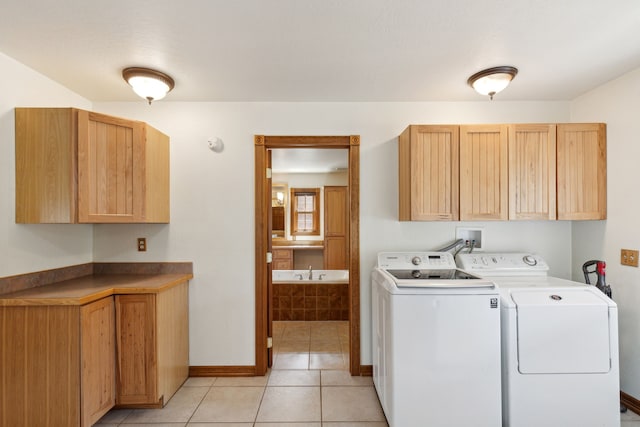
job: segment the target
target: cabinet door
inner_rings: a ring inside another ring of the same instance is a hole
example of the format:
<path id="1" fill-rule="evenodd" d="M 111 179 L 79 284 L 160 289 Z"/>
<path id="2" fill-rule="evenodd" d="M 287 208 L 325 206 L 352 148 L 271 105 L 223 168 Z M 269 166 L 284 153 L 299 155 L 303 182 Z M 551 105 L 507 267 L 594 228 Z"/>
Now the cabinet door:
<path id="1" fill-rule="evenodd" d="M 562 124 L 557 126 L 557 182 L 558 220 L 586 220 L 593 219 L 597 220 L 606 219 L 606 124 Z"/>
<path id="2" fill-rule="evenodd" d="M 116 295 L 116 333 L 118 346 L 117 365 L 117 405 L 154 404 L 162 406 L 157 390 L 156 315 L 156 300 L 154 294 Z"/>
<path id="3" fill-rule="evenodd" d="M 399 136 L 399 217 L 400 221 L 417 220 L 457 220 L 459 216 L 459 175 L 458 171 L 459 159 L 459 126 L 423 125 L 411 125 Z"/>
<path id="4" fill-rule="evenodd" d="M 507 157 L 508 149 L 507 143 L 508 133 L 506 125 L 472 125 L 460 127 L 460 220 L 506 220 L 508 216 L 508 194 L 507 171 L 508 161 Z"/>
<path id="5" fill-rule="evenodd" d="M 325 237 L 324 260 L 324 268 L 327 270 L 345 270 L 349 269 L 348 262 L 348 242 L 345 236 L 340 237 Z"/>
<path id="6" fill-rule="evenodd" d="M 81 375 L 81 402 L 82 426 L 92 426 L 115 405 L 115 339 L 114 302 L 112 296 L 81 307 L 81 358 L 82 362 Z"/>
<path id="7" fill-rule="evenodd" d="M 293 270 L 293 251 L 290 249 L 273 249 L 273 270 Z"/>
<path id="8" fill-rule="evenodd" d="M 142 222 L 144 218 L 144 198 L 145 154 L 143 142 L 143 123 L 122 119 L 85 111 L 78 111 L 78 222 Z"/>
<path id="9" fill-rule="evenodd" d="M 325 269 L 348 269 L 349 259 L 349 241 L 348 200 L 349 202 L 348 189 L 346 186 L 326 186 L 324 189 L 324 251 L 323 256 Z"/>
<path id="10" fill-rule="evenodd" d="M 343 186 L 326 186 L 324 189 L 324 236 L 346 236 L 348 227 L 348 220 L 347 216 L 348 210 L 348 196 L 347 187 Z"/>
<path id="11" fill-rule="evenodd" d="M 556 218 L 556 126 L 544 124 L 518 124 L 509 126 L 509 139 L 508 143 L 509 163 L 509 220 L 552 220 Z"/>

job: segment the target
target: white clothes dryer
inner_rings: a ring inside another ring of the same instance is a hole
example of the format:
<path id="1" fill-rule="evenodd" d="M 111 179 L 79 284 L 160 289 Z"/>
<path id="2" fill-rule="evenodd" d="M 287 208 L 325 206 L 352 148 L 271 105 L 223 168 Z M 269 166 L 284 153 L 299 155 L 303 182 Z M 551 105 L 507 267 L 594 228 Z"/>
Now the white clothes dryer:
<path id="1" fill-rule="evenodd" d="M 514 427 L 578 427 L 601 426 L 612 427 L 620 425 L 619 404 L 618 319 L 616 304 L 594 286 L 547 276 L 548 266 L 541 257 L 529 253 L 458 254 L 457 265 L 464 270 L 492 280 L 499 285 L 501 300 L 502 376 L 502 394 L 503 426 Z"/>

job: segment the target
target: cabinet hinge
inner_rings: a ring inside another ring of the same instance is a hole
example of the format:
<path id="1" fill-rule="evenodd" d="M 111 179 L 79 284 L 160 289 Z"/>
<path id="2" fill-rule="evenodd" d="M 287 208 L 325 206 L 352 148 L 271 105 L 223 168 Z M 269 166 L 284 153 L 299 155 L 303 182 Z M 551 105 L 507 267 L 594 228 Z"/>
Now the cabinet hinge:
<path id="1" fill-rule="evenodd" d="M 267 347 L 268 349 L 273 347 L 273 341 L 272 337 L 267 337 Z"/>
<path id="2" fill-rule="evenodd" d="M 266 263 L 272 263 L 273 256 L 271 252 L 267 252 L 266 255 Z"/>
<path id="3" fill-rule="evenodd" d="M 271 168 L 267 168 L 266 171 L 266 177 L 267 179 L 271 179 L 272 177 L 272 170 Z"/>

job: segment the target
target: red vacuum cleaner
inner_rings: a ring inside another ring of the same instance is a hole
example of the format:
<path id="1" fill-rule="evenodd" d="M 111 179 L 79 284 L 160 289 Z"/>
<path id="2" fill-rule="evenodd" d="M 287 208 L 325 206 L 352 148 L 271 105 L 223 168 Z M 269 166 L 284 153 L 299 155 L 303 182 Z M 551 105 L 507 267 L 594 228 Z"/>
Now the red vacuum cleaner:
<path id="1" fill-rule="evenodd" d="M 606 284 L 605 275 L 606 262 L 599 260 L 591 260 L 584 263 L 582 267 L 586 283 L 591 284 L 589 277 L 589 274 L 596 273 L 597 279 L 595 286 L 611 299 L 612 295 L 611 287 Z M 595 266 L 594 270 L 589 271 L 589 267 Z"/>
<path id="2" fill-rule="evenodd" d="M 589 278 L 589 274 L 596 273 L 597 279 L 595 286 L 611 299 L 612 295 L 612 291 L 610 286 L 606 284 L 605 274 L 606 262 L 599 260 L 591 260 L 584 263 L 582 267 L 586 283 L 590 285 L 591 283 Z M 624 414 L 627 410 L 627 407 L 621 403 L 620 406 L 620 412 Z M 590 267 L 595 266 L 594 270 L 589 270 Z"/>

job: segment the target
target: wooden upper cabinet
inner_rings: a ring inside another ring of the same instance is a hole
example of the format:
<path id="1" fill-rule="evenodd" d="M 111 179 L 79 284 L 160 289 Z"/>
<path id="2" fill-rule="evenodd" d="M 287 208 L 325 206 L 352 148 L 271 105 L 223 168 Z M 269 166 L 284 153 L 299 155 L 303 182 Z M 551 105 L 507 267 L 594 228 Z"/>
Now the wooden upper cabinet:
<path id="1" fill-rule="evenodd" d="M 76 223 L 169 222 L 169 137 L 144 123 L 71 108 L 16 108 L 16 223 Z"/>
<path id="2" fill-rule="evenodd" d="M 400 221 L 423 220 L 445 220 L 449 221 L 459 219 L 459 187 L 458 183 L 459 147 L 459 127 L 442 125 L 411 125 L 399 136 L 399 217 Z"/>
<path id="3" fill-rule="evenodd" d="M 556 218 L 556 126 L 551 124 L 516 124 L 509 126 L 508 152 L 509 156 L 509 220 L 552 220 Z"/>
<path id="4" fill-rule="evenodd" d="M 606 219 L 606 125 L 601 123 L 592 124 L 558 124 L 557 129 L 557 186 L 558 220 L 597 220 Z"/>
<path id="5" fill-rule="evenodd" d="M 506 125 L 466 125 L 460 127 L 460 220 L 508 220 L 508 214 L 508 168 L 508 161 L 507 157 L 508 149 L 508 129 Z"/>

